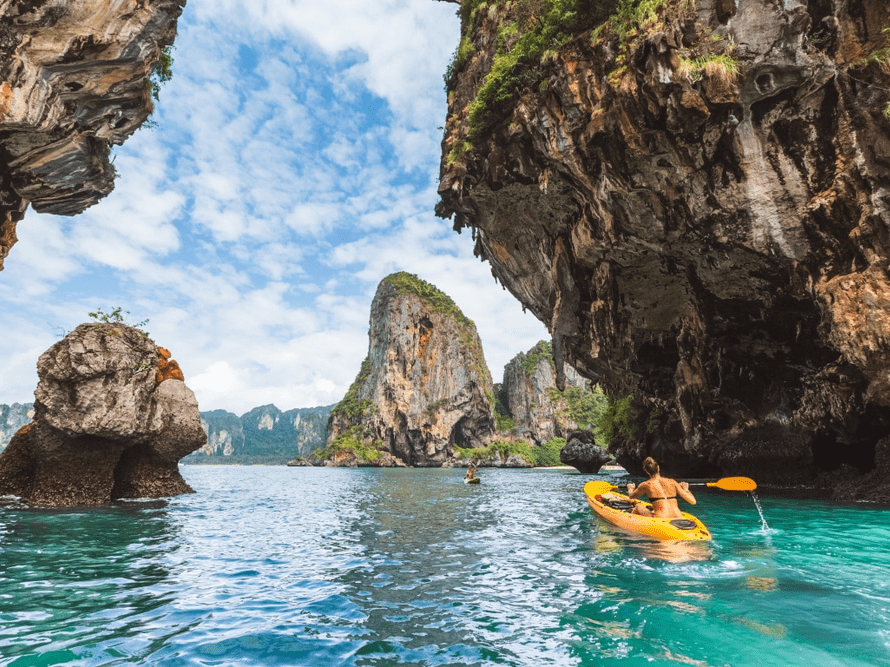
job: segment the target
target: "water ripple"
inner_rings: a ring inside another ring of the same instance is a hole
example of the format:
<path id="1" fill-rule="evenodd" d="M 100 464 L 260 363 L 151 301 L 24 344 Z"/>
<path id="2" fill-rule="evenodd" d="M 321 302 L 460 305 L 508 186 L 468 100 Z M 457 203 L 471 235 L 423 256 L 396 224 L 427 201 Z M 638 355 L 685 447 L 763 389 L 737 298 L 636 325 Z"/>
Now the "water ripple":
<path id="1" fill-rule="evenodd" d="M 857 520 L 857 509 L 760 498 L 771 531 L 764 535 L 757 510 L 746 497 L 703 494 L 696 511 L 717 536 L 711 544 L 656 543 L 609 529 L 590 513 L 581 491 L 585 477 L 563 471 L 486 471 L 478 488 L 461 484 L 462 471 L 189 467 L 183 472 L 198 493 L 161 502 L 130 502 L 95 511 L 47 511 L 7 505 L 0 512 L 0 665 L 325 665 L 737 665 L 874 665 L 888 662 L 890 578 L 882 547 L 890 536 L 890 512 L 868 509 L 866 522 Z M 757 656 L 754 662 L 734 662 L 737 655 Z M 846 540 L 832 539 L 843 524 Z"/>

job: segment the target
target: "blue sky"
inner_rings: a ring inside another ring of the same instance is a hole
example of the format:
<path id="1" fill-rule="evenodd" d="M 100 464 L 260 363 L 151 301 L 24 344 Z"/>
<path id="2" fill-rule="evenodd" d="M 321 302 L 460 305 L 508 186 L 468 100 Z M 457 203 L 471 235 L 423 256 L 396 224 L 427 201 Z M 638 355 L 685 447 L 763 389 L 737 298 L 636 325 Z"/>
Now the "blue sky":
<path id="1" fill-rule="evenodd" d="M 440 145 L 446 110 L 442 75 L 460 37 L 456 4 L 426 0 L 327 0 L 323 3 L 302 0 L 191 0 L 184 10 L 174 50 L 173 79 L 162 87 L 153 129 L 143 128 L 114 152 L 118 179 L 113 194 L 75 218 L 27 213 L 0 278 L 5 367 L 0 376 L 0 403 L 32 401 L 37 381 L 35 363 L 41 353 L 95 310 L 123 306 L 132 321 L 147 320 L 150 337 L 173 352 L 203 410 L 226 409 L 240 414 L 266 402 L 286 409 L 335 403 L 344 395 L 366 353 L 370 303 L 380 279 L 397 270 L 413 272 L 447 292 L 477 325 L 494 379 L 499 382 L 505 362 L 547 336 L 546 329 L 491 277 L 489 267 L 473 256 L 470 235 L 453 233 L 450 222 L 434 217 Z"/>

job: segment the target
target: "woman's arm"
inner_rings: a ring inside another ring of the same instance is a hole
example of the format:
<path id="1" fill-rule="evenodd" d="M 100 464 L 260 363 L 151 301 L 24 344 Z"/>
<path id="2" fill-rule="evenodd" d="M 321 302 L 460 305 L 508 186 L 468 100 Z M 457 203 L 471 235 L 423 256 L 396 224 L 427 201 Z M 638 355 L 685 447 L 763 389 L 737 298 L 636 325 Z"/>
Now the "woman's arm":
<path id="1" fill-rule="evenodd" d="M 696 504 L 696 500 L 693 494 L 689 491 L 687 482 L 678 482 L 677 485 L 677 492 L 680 497 L 690 504 L 694 505 Z"/>
<path id="2" fill-rule="evenodd" d="M 633 483 L 628 483 L 627 488 L 629 498 L 634 499 L 638 498 L 644 494 L 648 496 L 648 492 L 647 483 L 645 482 L 638 487 Z"/>

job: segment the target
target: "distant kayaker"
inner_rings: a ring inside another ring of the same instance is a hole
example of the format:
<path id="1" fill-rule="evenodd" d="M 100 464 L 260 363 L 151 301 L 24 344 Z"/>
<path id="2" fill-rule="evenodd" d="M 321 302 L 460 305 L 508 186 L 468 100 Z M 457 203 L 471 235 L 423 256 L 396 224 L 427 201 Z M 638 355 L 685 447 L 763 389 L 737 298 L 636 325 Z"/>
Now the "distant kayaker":
<path id="1" fill-rule="evenodd" d="M 471 464 L 468 468 L 465 477 L 466 481 L 474 478 L 475 471 L 476 471 L 475 467 Z"/>
<path id="2" fill-rule="evenodd" d="M 633 513 L 649 517 L 654 516 L 658 518 L 682 518 L 682 513 L 677 502 L 678 496 L 694 506 L 696 502 L 694 495 L 689 491 L 687 482 L 678 482 L 672 479 L 660 476 L 660 468 L 658 464 L 652 457 L 648 457 L 643 463 L 643 469 L 649 475 L 649 479 L 638 486 L 632 483 L 627 484 L 628 495 L 632 500 L 645 495 L 654 507 L 654 513 L 647 508 L 643 503 L 637 503 L 633 509 Z"/>

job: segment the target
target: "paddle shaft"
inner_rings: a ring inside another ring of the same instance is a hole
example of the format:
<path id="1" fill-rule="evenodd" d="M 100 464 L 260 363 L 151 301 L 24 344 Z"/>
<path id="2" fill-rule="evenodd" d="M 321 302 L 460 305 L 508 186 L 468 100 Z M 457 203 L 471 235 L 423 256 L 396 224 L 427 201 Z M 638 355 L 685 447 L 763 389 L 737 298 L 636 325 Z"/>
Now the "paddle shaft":
<path id="1" fill-rule="evenodd" d="M 688 486 L 700 486 L 713 487 L 729 491 L 752 491 L 756 489 L 757 485 L 752 479 L 744 477 L 730 477 L 721 479 L 714 482 L 687 482 Z"/>

